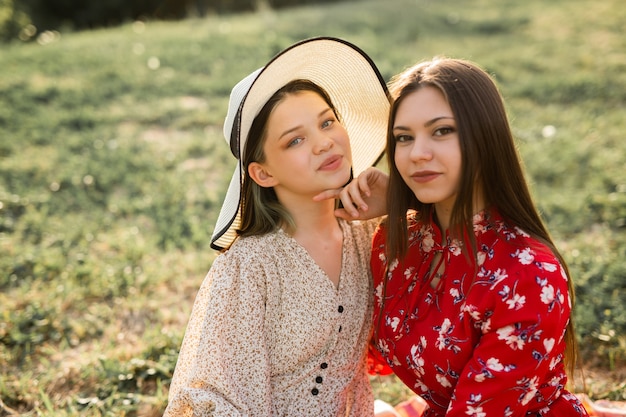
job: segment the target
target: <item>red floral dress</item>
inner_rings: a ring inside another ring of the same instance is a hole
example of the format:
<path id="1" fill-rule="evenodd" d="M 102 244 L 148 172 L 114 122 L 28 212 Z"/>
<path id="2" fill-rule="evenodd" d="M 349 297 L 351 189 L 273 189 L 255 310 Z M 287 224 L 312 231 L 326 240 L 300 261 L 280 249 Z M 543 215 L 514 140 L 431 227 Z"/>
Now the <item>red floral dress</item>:
<path id="1" fill-rule="evenodd" d="M 447 236 L 443 247 L 441 231 L 432 223 L 418 223 L 413 215 L 409 215 L 409 242 L 408 255 L 403 263 L 393 259 L 389 264 L 385 256 L 385 232 L 381 226 L 374 236 L 371 264 L 375 287 L 374 343 L 380 356 L 401 380 L 429 403 L 425 416 L 465 417 L 526 416 L 587 416 L 585 409 L 575 396 L 564 389 L 567 379 L 563 361 L 565 345 L 564 335 L 571 308 L 566 275 L 557 259 L 548 248 L 518 228 L 508 226 L 497 213 L 482 212 L 474 217 L 474 229 L 477 245 L 476 268 L 457 241 Z M 438 251 L 445 266 L 445 272 L 435 289 L 431 287 L 429 273 L 431 261 Z M 388 266 L 386 285 L 383 280 Z"/>

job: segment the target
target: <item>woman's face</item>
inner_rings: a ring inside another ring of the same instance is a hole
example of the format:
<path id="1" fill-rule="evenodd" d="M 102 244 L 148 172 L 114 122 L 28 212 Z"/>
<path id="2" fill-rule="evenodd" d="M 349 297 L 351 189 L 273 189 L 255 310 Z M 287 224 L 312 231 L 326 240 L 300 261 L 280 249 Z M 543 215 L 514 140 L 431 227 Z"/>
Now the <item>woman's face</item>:
<path id="1" fill-rule="evenodd" d="M 393 135 L 396 142 L 394 161 L 400 175 L 419 201 L 425 204 L 434 203 L 439 215 L 451 212 L 455 202 L 460 182 L 461 168 L 461 152 L 456 122 L 449 104 L 439 89 L 427 86 L 407 95 L 399 104 L 393 125 Z"/>
<path id="2" fill-rule="evenodd" d="M 279 199 L 287 193 L 301 195 L 314 195 L 324 190 L 342 187 L 349 180 L 351 169 L 351 150 L 347 132 L 336 116 L 331 107 L 316 93 L 309 91 L 296 92 L 287 95 L 273 110 L 269 116 L 264 147 L 265 161 L 259 164 L 272 179 L 267 185 L 274 187 Z"/>

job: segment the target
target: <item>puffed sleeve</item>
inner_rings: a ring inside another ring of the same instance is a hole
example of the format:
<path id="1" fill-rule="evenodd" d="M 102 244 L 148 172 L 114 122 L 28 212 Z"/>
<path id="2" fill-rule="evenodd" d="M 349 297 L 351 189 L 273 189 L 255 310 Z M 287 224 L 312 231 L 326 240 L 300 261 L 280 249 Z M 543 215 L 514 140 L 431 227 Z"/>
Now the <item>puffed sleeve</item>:
<path id="1" fill-rule="evenodd" d="M 506 254 L 513 262 L 508 261 L 508 267 L 491 270 L 483 269 L 468 298 L 468 303 L 465 309 L 466 323 L 482 330 L 470 361 L 460 374 L 446 417 L 474 415 L 525 416 L 529 407 L 537 407 L 537 401 L 548 403 L 557 398 L 564 387 L 566 379 L 563 367 L 564 335 L 571 309 L 567 286 L 567 278 L 561 266 L 553 256 L 534 253 L 529 247 L 514 254 Z M 498 265 L 506 265 L 505 260 Z"/>
<path id="2" fill-rule="evenodd" d="M 179 355 L 169 393 L 169 403 L 163 417 L 178 417 L 182 416 L 207 417 L 270 416 L 272 412 L 269 358 L 264 328 L 265 306 L 265 275 L 259 262 L 234 255 L 230 250 L 216 258 L 196 297 Z"/>

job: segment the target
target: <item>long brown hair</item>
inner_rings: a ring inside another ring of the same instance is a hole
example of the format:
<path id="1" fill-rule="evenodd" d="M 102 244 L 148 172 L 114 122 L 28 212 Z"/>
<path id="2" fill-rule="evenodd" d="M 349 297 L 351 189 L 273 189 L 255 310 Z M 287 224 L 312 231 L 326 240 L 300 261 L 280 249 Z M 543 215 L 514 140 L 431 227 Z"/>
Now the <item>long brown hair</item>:
<path id="1" fill-rule="evenodd" d="M 450 220 L 450 233 L 461 241 L 466 242 L 464 250 L 474 258 L 477 249 L 472 224 L 475 193 L 481 192 L 486 207 L 494 207 L 507 222 L 523 230 L 546 245 L 559 260 L 569 278 L 569 273 L 566 263 L 554 244 L 533 202 L 513 138 L 502 97 L 493 79 L 482 69 L 472 62 L 459 59 L 437 58 L 431 61 L 417 64 L 394 77 L 390 84 L 390 92 L 394 101 L 390 110 L 386 148 L 390 177 L 387 199 L 388 214 L 387 225 L 386 253 L 389 260 L 402 258 L 406 254 L 408 245 L 407 226 L 407 212 L 412 209 L 416 210 L 418 219 L 429 220 L 434 208 L 432 204 L 421 203 L 405 183 L 394 163 L 395 145 L 393 127 L 398 107 L 408 95 L 426 86 L 434 87 L 441 91 L 450 106 L 456 122 L 462 157 L 461 182 Z M 566 365 L 571 375 L 576 364 L 577 344 L 571 316 L 566 331 Z M 573 306 L 574 292 L 572 280 L 568 278 L 568 289 Z"/>
<path id="2" fill-rule="evenodd" d="M 302 92 L 309 91 L 317 94 L 328 104 L 339 121 L 339 115 L 328 94 L 323 88 L 308 80 L 298 79 L 290 82 L 275 92 L 268 100 L 254 119 L 249 132 L 242 158 L 243 165 L 242 202 L 241 226 L 237 231 L 238 236 L 249 236 L 266 234 L 273 231 L 282 226 L 286 227 L 288 231 L 293 231 L 295 225 L 291 216 L 278 200 L 274 189 L 260 186 L 248 176 L 248 166 L 253 162 L 263 163 L 265 159 L 264 146 L 267 134 L 267 124 L 273 109 L 288 96 Z"/>

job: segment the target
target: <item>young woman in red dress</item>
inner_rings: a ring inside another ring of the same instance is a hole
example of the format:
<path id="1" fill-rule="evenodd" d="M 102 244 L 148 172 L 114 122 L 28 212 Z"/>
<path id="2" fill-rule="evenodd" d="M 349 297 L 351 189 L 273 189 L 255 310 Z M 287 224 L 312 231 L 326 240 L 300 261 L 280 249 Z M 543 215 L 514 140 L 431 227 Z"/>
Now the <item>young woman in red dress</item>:
<path id="1" fill-rule="evenodd" d="M 374 235 L 371 263 L 375 287 L 375 306 L 373 344 L 379 357 L 398 377 L 429 404 L 425 416 L 467 417 L 536 416 L 586 416 L 587 412 L 575 396 L 566 390 L 567 371 L 573 370 L 576 353 L 575 335 L 571 319 L 573 288 L 566 264 L 555 246 L 534 205 L 526 183 L 500 93 L 490 76 L 474 63 L 455 59 L 438 59 L 416 65 L 395 77 L 389 85 L 394 101 L 390 113 L 387 146 L 389 177 L 377 170 L 368 170 L 341 192 L 346 218 L 368 218 L 382 204 L 375 200 L 376 192 L 385 189 L 387 218 Z"/>

